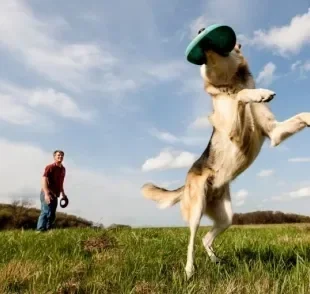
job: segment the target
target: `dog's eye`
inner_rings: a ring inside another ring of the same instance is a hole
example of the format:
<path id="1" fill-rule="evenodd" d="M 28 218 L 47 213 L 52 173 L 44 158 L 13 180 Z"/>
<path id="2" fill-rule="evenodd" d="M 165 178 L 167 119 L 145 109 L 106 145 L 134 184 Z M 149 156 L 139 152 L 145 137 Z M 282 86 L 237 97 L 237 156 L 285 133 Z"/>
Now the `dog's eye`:
<path id="1" fill-rule="evenodd" d="M 242 46 L 239 42 L 238 47 L 240 50 Z"/>

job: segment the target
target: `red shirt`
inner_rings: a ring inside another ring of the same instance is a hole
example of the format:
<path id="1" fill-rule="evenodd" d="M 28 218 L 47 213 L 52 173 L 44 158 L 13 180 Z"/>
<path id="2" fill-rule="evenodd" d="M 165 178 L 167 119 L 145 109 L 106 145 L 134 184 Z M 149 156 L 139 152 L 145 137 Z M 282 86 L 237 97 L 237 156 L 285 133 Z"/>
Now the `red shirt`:
<path id="1" fill-rule="evenodd" d="M 60 193 L 63 189 L 63 184 L 66 172 L 66 170 L 64 166 L 63 165 L 59 166 L 55 163 L 48 165 L 47 165 L 44 172 L 43 176 L 48 178 L 48 187 L 50 191 L 54 193 L 58 198 L 60 194 Z"/>

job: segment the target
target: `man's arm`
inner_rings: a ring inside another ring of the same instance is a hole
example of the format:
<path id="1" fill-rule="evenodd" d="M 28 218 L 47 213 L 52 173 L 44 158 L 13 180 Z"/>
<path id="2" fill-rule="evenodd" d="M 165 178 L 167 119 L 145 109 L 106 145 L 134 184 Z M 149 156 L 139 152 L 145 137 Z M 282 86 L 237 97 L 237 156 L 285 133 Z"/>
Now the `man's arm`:
<path id="1" fill-rule="evenodd" d="M 46 195 L 50 194 L 49 193 L 48 184 L 48 178 L 45 176 L 43 176 L 41 181 L 42 189 L 45 194 Z"/>
<path id="2" fill-rule="evenodd" d="M 42 177 L 41 182 L 42 189 L 44 193 L 45 197 L 44 197 L 47 204 L 49 204 L 51 199 L 50 198 L 50 191 L 48 187 L 48 177 L 51 173 L 51 169 L 50 166 L 46 166 Z"/>
<path id="3" fill-rule="evenodd" d="M 50 192 L 48 188 L 48 178 L 45 176 L 43 176 L 41 181 L 42 189 L 44 193 L 44 197 L 47 204 L 50 204 L 51 199 Z"/>
<path id="4" fill-rule="evenodd" d="M 62 184 L 61 193 L 63 197 L 67 197 L 64 190 L 64 189 Z"/>

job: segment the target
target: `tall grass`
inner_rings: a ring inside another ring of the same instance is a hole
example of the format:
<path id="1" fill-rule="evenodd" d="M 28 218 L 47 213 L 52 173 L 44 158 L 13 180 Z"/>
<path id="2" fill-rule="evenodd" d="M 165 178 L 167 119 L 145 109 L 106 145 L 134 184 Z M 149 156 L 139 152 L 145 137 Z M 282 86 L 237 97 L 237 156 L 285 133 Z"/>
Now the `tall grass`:
<path id="1" fill-rule="evenodd" d="M 195 247 L 196 273 L 190 281 L 186 280 L 184 270 L 188 240 L 188 229 L 180 228 L 102 230 L 88 229 L 70 229 L 56 230 L 50 233 L 38 234 L 31 231 L 9 231 L 0 233 L 0 293 L 149 293 L 293 293 L 310 293 L 310 225 L 273 225 L 267 226 L 232 227 L 217 239 L 214 249 L 223 260 L 219 265 L 211 264 L 202 246 L 201 238 L 210 229 L 205 227 L 199 229 Z"/>

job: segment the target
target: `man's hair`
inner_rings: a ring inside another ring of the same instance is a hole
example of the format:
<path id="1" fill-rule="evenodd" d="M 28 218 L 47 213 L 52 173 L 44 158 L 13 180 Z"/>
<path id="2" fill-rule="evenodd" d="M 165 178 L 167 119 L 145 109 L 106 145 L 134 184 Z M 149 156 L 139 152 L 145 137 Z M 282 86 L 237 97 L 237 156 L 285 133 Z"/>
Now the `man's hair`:
<path id="1" fill-rule="evenodd" d="M 61 153 L 64 157 L 64 151 L 60 150 L 56 150 L 53 152 L 53 156 L 57 155 L 55 154 L 57 153 Z"/>

